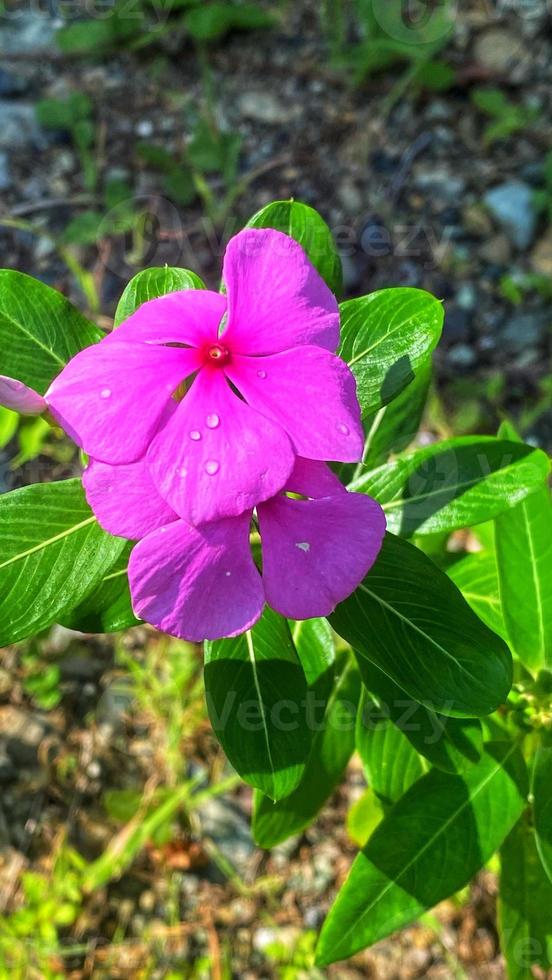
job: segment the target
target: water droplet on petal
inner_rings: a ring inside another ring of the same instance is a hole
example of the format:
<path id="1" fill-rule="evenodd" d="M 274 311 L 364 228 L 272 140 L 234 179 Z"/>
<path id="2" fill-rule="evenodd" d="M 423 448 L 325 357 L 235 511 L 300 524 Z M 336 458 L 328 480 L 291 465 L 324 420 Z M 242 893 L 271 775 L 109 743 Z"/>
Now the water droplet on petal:
<path id="1" fill-rule="evenodd" d="M 297 542 L 295 546 L 305 553 L 310 550 L 310 543 L 308 542 Z"/>
<path id="2" fill-rule="evenodd" d="M 230 577 L 231 575 L 231 571 L 226 571 L 225 574 L 226 577 Z"/>
<path id="3" fill-rule="evenodd" d="M 349 427 L 344 423 L 339 423 L 337 426 L 339 432 L 346 436 L 349 435 L 350 431 Z"/>
<path id="4" fill-rule="evenodd" d="M 181 467 L 180 471 L 179 469 L 179 475 L 181 478 L 185 478 L 187 475 L 188 470 L 184 467 Z"/>
<path id="5" fill-rule="evenodd" d="M 201 434 L 198 430 L 192 430 L 189 434 L 191 439 L 194 441 L 198 441 L 202 439 Z"/>
<path id="6" fill-rule="evenodd" d="M 102 389 L 100 395 L 101 393 L 101 397 L 105 399 L 110 397 L 112 393 L 111 389 L 106 387 L 106 388 Z"/>
<path id="7" fill-rule="evenodd" d="M 205 470 L 208 475 L 215 475 L 219 471 L 220 465 L 218 461 L 214 460 L 208 460 L 205 464 Z"/>
<path id="8" fill-rule="evenodd" d="M 265 379 L 267 376 L 267 372 L 264 370 L 258 370 L 257 372 L 257 376 L 262 379 Z"/>
<path id="9" fill-rule="evenodd" d="M 217 428 L 220 424 L 220 419 L 216 412 L 208 415 L 206 419 L 206 423 L 208 428 L 213 429 Z"/>

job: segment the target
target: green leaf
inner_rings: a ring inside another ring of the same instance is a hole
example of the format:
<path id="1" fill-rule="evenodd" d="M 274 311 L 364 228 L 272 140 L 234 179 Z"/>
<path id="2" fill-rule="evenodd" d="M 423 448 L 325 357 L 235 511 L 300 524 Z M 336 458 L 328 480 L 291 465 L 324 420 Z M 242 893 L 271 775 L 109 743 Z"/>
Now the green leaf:
<path id="1" fill-rule="evenodd" d="M 218 40 L 231 31 L 236 30 L 251 30 L 268 28 L 272 26 L 274 22 L 273 18 L 260 6 L 254 3 L 241 3 L 237 5 L 226 2 L 214 2 L 191 10 L 184 16 L 183 21 L 185 27 L 195 40 L 206 42 Z"/>
<path id="2" fill-rule="evenodd" d="M 389 720 L 387 713 L 371 696 L 363 687 L 356 725 L 356 748 L 360 756 L 368 783 L 384 807 L 390 807 L 423 775 L 427 768 L 416 751 L 399 728 Z"/>
<path id="3" fill-rule="evenodd" d="M 256 213 L 247 223 L 247 227 L 258 228 L 271 228 L 291 236 L 302 246 L 312 263 L 335 295 L 339 296 L 342 291 L 342 273 L 341 262 L 329 227 L 317 211 L 306 204 L 290 200 L 272 202 Z"/>
<path id="4" fill-rule="evenodd" d="M 36 106 L 36 116 L 41 126 L 51 129 L 55 128 L 70 130 L 80 121 L 85 120 L 91 115 L 93 107 L 90 98 L 83 92 L 74 92 L 66 99 L 44 99 L 39 101 Z"/>
<path id="5" fill-rule="evenodd" d="M 532 788 L 535 832 L 538 851 L 544 870 L 552 883 L 552 748 L 547 745 L 542 745 L 538 748 L 535 758 L 532 779 Z"/>
<path id="6" fill-rule="evenodd" d="M 495 519 L 496 558 L 502 609 L 508 635 L 513 651 L 531 671 L 545 666 L 552 667 L 552 499 L 548 488 L 544 487 Z"/>
<path id="7" fill-rule="evenodd" d="M 341 960 L 397 930 L 465 885 L 501 844 L 521 814 L 526 801 L 526 777 L 522 757 L 511 747 L 495 742 L 489 745 L 480 763 L 460 776 L 432 770 L 411 787 L 379 825 L 362 852 L 358 855 L 322 929 L 317 952 L 317 964 L 323 966 Z"/>
<path id="8" fill-rule="evenodd" d="M 103 633 L 121 631 L 142 622 L 134 614 L 131 601 L 128 578 L 128 562 L 133 543 L 128 543 L 118 559 L 95 587 L 78 606 L 65 612 L 60 619 L 61 625 L 86 633 Z"/>
<path id="9" fill-rule="evenodd" d="M 289 795 L 301 780 L 311 743 L 306 707 L 307 686 L 305 676 L 295 650 L 287 621 L 267 608 L 261 619 L 252 629 L 237 637 L 208 642 L 205 653 L 205 682 L 207 706 L 213 729 L 231 763 L 246 782 L 259 789 L 274 801 Z"/>
<path id="10" fill-rule="evenodd" d="M 448 532 L 487 521 L 525 498 L 546 481 L 550 468 L 548 457 L 540 450 L 518 443 L 484 436 L 464 436 L 429 446 L 402 457 L 354 480 L 349 489 L 375 496 L 386 513 L 388 530 L 403 536 Z"/>
<path id="11" fill-rule="evenodd" d="M 132 278 L 125 288 L 117 306 L 114 322 L 116 328 L 144 303 L 150 300 L 167 294 L 176 291 L 191 289 L 202 289 L 206 287 L 200 277 L 190 270 L 166 266 L 164 267 L 154 267 L 142 271 Z"/>
<path id="12" fill-rule="evenodd" d="M 82 349 L 102 339 L 104 334 L 84 317 L 62 294 L 32 277 L 13 270 L 0 270 L 0 373 L 18 379 L 43 394 L 68 361 Z"/>
<path id="13" fill-rule="evenodd" d="M 331 625 L 360 655 L 378 667 L 412 699 L 437 712 L 450 716 L 470 717 L 485 715 L 496 709 L 507 697 L 512 682 L 512 660 L 505 643 L 480 622 L 449 578 L 428 558 L 414 546 L 390 534 L 386 534 L 381 552 L 373 568 L 352 596 L 339 605 L 330 618 Z"/>
<path id="14" fill-rule="evenodd" d="M 19 415 L 15 412 L 1 405 L 0 406 L 0 450 L 3 450 L 8 444 L 16 433 L 19 423 Z"/>
<path id="15" fill-rule="evenodd" d="M 330 678 L 329 686 L 331 687 L 335 662 L 335 647 L 332 631 L 326 619 L 322 617 L 290 623 L 294 645 L 303 669 L 308 687 L 320 690 L 327 687 L 327 678 Z"/>
<path id="16" fill-rule="evenodd" d="M 349 837 L 360 848 L 364 847 L 383 817 L 382 805 L 371 787 L 368 787 L 359 799 L 355 801 L 347 813 L 346 826 Z"/>
<path id="17" fill-rule="evenodd" d="M 440 339 L 444 316 L 442 305 L 434 296 L 422 290 L 407 287 L 381 290 L 360 298 L 341 303 L 341 341 L 340 356 L 350 365 L 357 382 L 357 391 L 363 418 L 391 402 L 415 377 L 421 369 L 426 369 L 431 354 Z"/>
<path id="18" fill-rule="evenodd" d="M 501 607 L 496 560 L 494 553 L 490 551 L 481 551 L 462 557 L 447 569 L 447 573 L 478 617 L 494 632 L 506 640 L 506 632 Z"/>
<path id="19" fill-rule="evenodd" d="M 501 867 L 498 919 L 501 948 L 506 960 L 508 980 L 534 980 L 535 974 L 531 968 L 535 963 L 547 970 L 552 966 L 552 885 L 543 871 L 535 845 L 534 835 L 526 814 L 509 834 L 500 851 Z"/>
<path id="20" fill-rule="evenodd" d="M 315 732 L 309 759 L 300 783 L 292 794 L 274 804 L 264 795 L 256 793 L 252 829 L 255 842 L 262 847 L 272 847 L 306 828 L 313 820 L 340 781 L 354 748 L 355 715 L 359 697 L 360 687 L 358 673 L 354 665 L 346 655 L 340 654 L 332 672 L 332 683 L 329 691 L 310 700 L 309 723 Z"/>
<path id="21" fill-rule="evenodd" d="M 431 764 L 448 772 L 461 772 L 480 760 L 483 749 L 481 725 L 478 720 L 451 718 L 431 711 L 412 699 L 381 670 L 365 658 L 359 656 L 358 661 L 362 679 L 367 688 L 377 699 L 380 714 L 389 719 L 398 730 L 400 735 L 407 739 L 416 752 L 427 759 Z M 366 722 L 368 729 L 365 734 L 369 740 L 373 714 L 373 703 L 366 713 Z M 363 722 L 359 716 L 358 726 Z M 357 726 L 357 740 L 360 734 Z"/>
<path id="22" fill-rule="evenodd" d="M 93 589 L 117 560 L 125 545 L 125 540 L 107 534 L 98 525 L 86 501 L 80 480 L 74 479 L 61 482 L 29 486 L 0 496 L 0 647 L 31 635 L 57 621 L 64 611 L 75 606 Z"/>

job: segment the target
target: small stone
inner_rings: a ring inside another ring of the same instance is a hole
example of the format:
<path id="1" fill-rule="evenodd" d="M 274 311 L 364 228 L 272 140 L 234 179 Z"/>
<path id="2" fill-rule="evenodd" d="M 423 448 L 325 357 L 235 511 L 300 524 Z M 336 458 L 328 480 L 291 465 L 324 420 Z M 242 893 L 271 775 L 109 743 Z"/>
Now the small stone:
<path id="1" fill-rule="evenodd" d="M 493 230 L 492 222 L 485 208 L 478 204 L 474 204 L 467 207 L 464 211 L 462 217 L 463 225 L 466 231 L 475 236 L 483 238 L 491 234 Z"/>
<path id="2" fill-rule="evenodd" d="M 483 200 L 496 222 L 500 225 L 512 244 L 521 250 L 526 250 L 531 244 L 535 235 L 538 217 L 533 198 L 533 191 L 527 184 L 516 180 L 511 180 L 493 188 L 485 194 Z"/>
<path id="3" fill-rule="evenodd" d="M 28 86 L 26 80 L 5 70 L 0 67 L 0 97 L 11 97 L 20 95 L 25 92 Z"/>
<path id="4" fill-rule="evenodd" d="M 12 186 L 12 180 L 9 165 L 9 159 L 7 153 L 3 151 L 0 151 L 0 191 L 6 191 Z"/>
<path id="5" fill-rule="evenodd" d="M 499 333 L 499 344 L 507 350 L 513 353 L 522 353 L 528 349 L 540 346 L 546 339 L 549 334 L 552 323 L 552 313 L 544 312 L 535 312 L 531 313 L 518 313 L 512 316 L 501 329 Z"/>
<path id="6" fill-rule="evenodd" d="M 135 128 L 137 135 L 142 138 L 146 139 L 152 136 L 154 132 L 154 127 L 153 123 L 149 120 L 140 120 Z"/>
<path id="7" fill-rule="evenodd" d="M 450 348 L 448 355 L 448 360 L 450 365 L 459 369 L 466 369 L 474 365 L 477 359 L 476 353 L 471 347 L 464 343 L 459 343 Z"/>
<path id="8" fill-rule="evenodd" d="M 34 106 L 24 102 L 12 102 L 0 98 L 0 148 L 10 149 L 27 147 L 30 143 L 43 148 L 46 141 L 36 120 Z"/>
<path id="9" fill-rule="evenodd" d="M 510 263 L 512 252 L 512 247 L 506 235 L 499 234 L 494 236 L 479 247 L 479 255 L 482 260 L 494 266 L 504 267 Z"/>
<path id="10" fill-rule="evenodd" d="M 444 343 L 455 344 L 464 343 L 469 339 L 471 318 L 465 309 L 456 308 L 446 312 L 443 330 L 443 339 Z"/>
<path id="11" fill-rule="evenodd" d="M 345 210 L 356 215 L 363 207 L 363 199 L 359 190 L 352 180 L 346 179 L 340 183 L 337 193 L 339 200 Z"/>
<path id="12" fill-rule="evenodd" d="M 5 740 L 5 744 L 8 755 L 15 765 L 26 766 L 33 766 L 37 764 L 39 747 L 46 735 L 51 729 L 47 722 L 37 713 L 10 705 L 0 707 L 0 732 Z"/>
<path id="13" fill-rule="evenodd" d="M 549 229 L 545 236 L 538 241 L 533 250 L 530 260 L 530 264 L 533 271 L 538 275 L 546 276 L 552 280 L 552 230 Z"/>
<path id="14" fill-rule="evenodd" d="M 430 192 L 431 195 L 442 201 L 456 204 L 465 191 L 466 187 L 466 182 L 464 178 L 450 173 L 449 171 L 443 168 L 436 168 L 430 172 L 420 173 L 414 178 L 414 186 L 419 190 L 423 192 Z"/>
<path id="15" fill-rule="evenodd" d="M 10 54 L 21 55 L 35 54 L 54 48 L 53 41 L 57 25 L 54 17 L 38 12 L 38 7 L 33 7 L 32 11 L 27 13 L 20 9 L 4 14 L 2 25 L 0 29 L 0 49 L 4 58 L 8 58 Z"/>
<path id="16" fill-rule="evenodd" d="M 274 95 L 268 92 L 260 91 L 249 91 L 243 93 L 238 99 L 238 108 L 243 116 L 252 120 L 270 125 L 290 123 L 301 111 L 300 105 L 285 104 Z"/>
<path id="17" fill-rule="evenodd" d="M 204 835 L 211 838 L 225 857 L 230 861 L 241 877 L 248 875 L 250 868 L 250 860 L 255 851 L 248 822 L 239 807 L 232 800 L 213 797 L 198 808 L 198 813 Z"/>
<path id="18" fill-rule="evenodd" d="M 527 47 L 521 37 L 507 29 L 500 27 L 496 27 L 488 30 L 478 35 L 475 41 L 473 53 L 475 60 L 493 74 L 499 74 L 510 73 L 512 69 L 524 62 L 528 61 L 530 57 Z"/>
<path id="19" fill-rule="evenodd" d="M 458 290 L 456 294 L 456 303 L 462 310 L 469 311 L 473 310 L 477 303 L 477 292 L 472 283 L 463 283 Z"/>

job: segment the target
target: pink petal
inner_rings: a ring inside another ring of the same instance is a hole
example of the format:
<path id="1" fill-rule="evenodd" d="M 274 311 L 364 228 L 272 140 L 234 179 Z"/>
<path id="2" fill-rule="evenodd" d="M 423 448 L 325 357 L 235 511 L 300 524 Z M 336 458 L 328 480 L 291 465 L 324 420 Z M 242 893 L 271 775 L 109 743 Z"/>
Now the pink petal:
<path id="1" fill-rule="evenodd" d="M 298 243 L 283 233 L 270 229 L 245 229 L 230 240 L 224 257 L 223 278 L 226 285 L 228 301 L 228 326 L 224 337 L 233 351 L 245 354 L 264 354 L 273 353 L 302 344 L 316 344 L 335 352 L 339 342 L 339 308 L 335 298 Z"/>
<path id="2" fill-rule="evenodd" d="M 35 391 L 22 382 L 7 376 L 0 376 L 0 405 L 24 415 L 40 415 L 48 409 L 45 400 Z"/>
<path id="3" fill-rule="evenodd" d="M 314 346 L 303 346 L 262 358 L 235 355 L 225 369 L 228 376 L 251 406 L 280 424 L 290 437 L 298 455 L 313 459 L 352 462 L 362 459 L 363 437 L 355 379 L 346 364 L 330 352 Z"/>
<path id="4" fill-rule="evenodd" d="M 338 478 L 326 464 L 320 461 L 296 457 L 294 468 L 285 486 L 283 491 L 297 493 L 312 498 L 331 496 L 341 493 L 347 493 L 346 489 Z"/>
<path id="5" fill-rule="evenodd" d="M 144 455 L 176 388 L 198 365 L 197 351 L 122 343 L 118 344 L 104 340 L 76 355 L 53 382 L 45 397 L 52 414 L 78 445 L 94 458 L 114 464 L 133 462 Z"/>
<path id="6" fill-rule="evenodd" d="M 134 609 L 136 614 L 162 631 L 193 642 L 235 635 L 247 629 L 260 617 L 264 603 L 261 579 L 252 559 L 249 546 L 249 527 L 251 516 L 249 512 L 240 517 L 214 522 L 196 530 L 181 520 L 155 531 L 138 543 L 130 556 L 129 577 Z"/>
<path id="7" fill-rule="evenodd" d="M 200 371 L 170 422 L 159 433 L 148 451 L 148 462 L 158 490 L 176 512 L 189 523 L 195 525 L 222 517 L 237 516 L 280 491 L 293 469 L 294 457 L 290 441 L 282 429 L 250 407 L 233 392 L 221 370 L 205 368 Z"/>
<path id="8" fill-rule="evenodd" d="M 109 342 L 144 342 L 152 344 L 181 343 L 197 348 L 207 342 L 216 341 L 221 320 L 226 310 L 226 299 L 222 294 L 200 289 L 192 289 L 173 292 L 153 299 L 143 304 L 125 321 L 118 326 L 108 337 Z"/>
<path id="9" fill-rule="evenodd" d="M 329 615 L 338 603 L 350 595 L 364 578 L 377 557 L 385 530 L 385 517 L 381 508 L 374 500 L 361 494 L 348 493 L 316 500 L 304 501 L 278 497 L 258 508 L 258 514 L 263 553 L 263 581 L 267 603 L 282 615 L 295 620 Z"/>
<path id="10" fill-rule="evenodd" d="M 83 481 L 87 500 L 101 526 L 109 533 L 131 539 L 140 539 L 157 528 L 177 520 L 177 516 L 160 496 L 153 483 L 145 457 L 134 463 L 115 466 L 92 460 L 84 472 Z"/>

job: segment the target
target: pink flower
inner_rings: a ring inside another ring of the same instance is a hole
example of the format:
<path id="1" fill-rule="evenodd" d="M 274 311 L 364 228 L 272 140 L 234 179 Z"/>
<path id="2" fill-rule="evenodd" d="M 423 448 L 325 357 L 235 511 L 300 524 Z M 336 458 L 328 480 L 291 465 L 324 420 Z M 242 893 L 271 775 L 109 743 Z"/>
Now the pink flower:
<path id="1" fill-rule="evenodd" d="M 47 405 L 43 398 L 35 391 L 27 386 L 22 382 L 7 376 L 0 376 L 0 405 L 6 407 L 23 415 L 39 415 L 47 410 Z"/>
<path id="2" fill-rule="evenodd" d="M 249 537 L 253 511 L 195 527 L 178 518 L 156 492 L 144 461 L 120 467 L 92 461 L 84 475 L 87 497 L 102 526 L 109 532 L 132 538 L 142 537 L 130 557 L 129 578 L 135 613 L 163 631 L 194 642 L 239 634 L 257 622 L 266 601 L 277 612 L 295 620 L 327 615 L 358 586 L 377 558 L 385 530 L 385 517 L 379 505 L 368 496 L 348 492 L 324 463 L 298 458 L 283 491 L 257 507 L 256 514 L 262 545 L 262 575 L 252 559 Z M 289 498 L 286 493 L 300 494 L 304 499 Z"/>
<path id="3" fill-rule="evenodd" d="M 46 400 L 54 417 L 91 457 L 109 464 L 125 466 L 143 460 L 159 493 L 175 513 L 193 525 L 225 517 L 235 517 L 276 495 L 290 477 L 296 454 L 316 460 L 357 461 L 361 456 L 363 439 L 354 377 L 347 366 L 334 354 L 339 340 L 339 314 L 336 300 L 295 240 L 273 230 L 248 229 L 231 239 L 225 255 L 223 273 L 226 295 L 204 290 L 179 291 L 147 302 L 107 338 L 75 356 L 47 391 Z"/>

